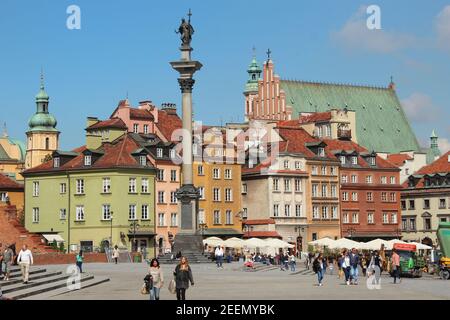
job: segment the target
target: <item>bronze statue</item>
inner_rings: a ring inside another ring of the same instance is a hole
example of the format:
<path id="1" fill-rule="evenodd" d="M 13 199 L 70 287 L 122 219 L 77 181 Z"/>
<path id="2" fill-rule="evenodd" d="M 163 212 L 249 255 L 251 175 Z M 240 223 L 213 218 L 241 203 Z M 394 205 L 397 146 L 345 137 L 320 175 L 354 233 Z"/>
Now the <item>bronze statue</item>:
<path id="1" fill-rule="evenodd" d="M 193 33 L 194 35 L 194 30 L 190 22 L 190 19 L 192 15 L 190 9 L 188 15 L 189 17 L 188 22 L 183 18 L 180 26 L 179 27 L 178 31 L 175 31 L 176 33 L 181 35 L 182 45 L 186 47 L 190 47 L 190 45 L 192 38 Z"/>

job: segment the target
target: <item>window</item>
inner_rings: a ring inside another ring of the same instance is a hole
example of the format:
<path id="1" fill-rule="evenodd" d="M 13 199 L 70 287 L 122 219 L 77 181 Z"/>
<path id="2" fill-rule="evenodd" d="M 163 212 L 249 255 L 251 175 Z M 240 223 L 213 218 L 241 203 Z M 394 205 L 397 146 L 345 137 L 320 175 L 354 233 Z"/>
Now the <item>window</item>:
<path id="1" fill-rule="evenodd" d="M 230 169 L 225 169 L 224 175 L 225 177 L 225 179 L 232 179 L 232 170 Z"/>
<path id="2" fill-rule="evenodd" d="M 373 182 L 372 177 L 373 176 L 369 175 L 367 176 L 366 177 L 366 183 L 368 184 L 372 184 L 372 180 Z"/>
<path id="3" fill-rule="evenodd" d="M 342 200 L 344 201 L 348 201 L 348 196 L 349 196 L 348 192 L 343 192 L 342 195 Z"/>
<path id="4" fill-rule="evenodd" d="M 387 192 L 382 192 L 381 195 L 381 201 L 383 202 L 387 202 Z"/>
<path id="5" fill-rule="evenodd" d="M 424 230 L 429 231 L 432 229 L 431 224 L 431 218 L 424 218 Z"/>
<path id="6" fill-rule="evenodd" d="M 204 174 L 203 165 L 198 165 L 197 169 L 198 173 L 199 176 L 203 176 Z"/>
<path id="7" fill-rule="evenodd" d="M 439 209 L 445 209 L 446 207 L 446 200 L 445 198 L 443 199 L 439 199 Z"/>
<path id="8" fill-rule="evenodd" d="M 334 176 L 335 174 L 336 176 L 336 167 L 332 166 L 330 168 L 330 175 Z"/>
<path id="9" fill-rule="evenodd" d="M 357 175 L 352 175 L 351 178 L 351 182 L 353 183 L 357 183 L 358 182 Z"/>
<path id="10" fill-rule="evenodd" d="M 411 218 L 410 221 L 410 230 L 412 231 L 416 231 L 416 220 L 415 218 Z"/>
<path id="11" fill-rule="evenodd" d="M 318 173 L 318 167 L 316 166 L 312 166 L 312 173 L 313 175 L 317 175 Z"/>
<path id="12" fill-rule="evenodd" d="M 144 124 L 143 129 L 144 127 L 144 134 L 148 134 L 150 132 L 148 130 L 149 128 L 147 124 Z"/>
<path id="13" fill-rule="evenodd" d="M 33 208 L 32 211 L 32 222 L 35 223 L 39 223 L 40 217 L 39 212 L 39 208 Z"/>
<path id="14" fill-rule="evenodd" d="M 129 220 L 136 220 L 136 205 L 132 204 L 133 205 L 129 205 Z"/>
<path id="15" fill-rule="evenodd" d="M 205 213 L 203 209 L 201 209 L 199 210 L 198 219 L 198 223 L 200 224 L 204 224 L 205 222 Z"/>
<path id="16" fill-rule="evenodd" d="M 343 223 L 348 224 L 349 222 L 349 215 L 346 211 L 344 214 L 343 212 L 343 219 L 342 217 Z"/>
<path id="17" fill-rule="evenodd" d="M 279 206 L 278 204 L 274 204 L 273 207 L 273 216 L 275 217 L 279 217 Z"/>
<path id="18" fill-rule="evenodd" d="M 76 194 L 80 194 L 78 195 L 84 194 L 85 190 L 84 185 L 84 180 L 82 179 L 77 179 L 76 182 Z"/>
<path id="19" fill-rule="evenodd" d="M 66 209 L 60 209 L 60 220 L 65 220 L 67 216 L 66 211 L 67 213 Z"/>
<path id="20" fill-rule="evenodd" d="M 393 224 L 397 224 L 398 222 L 397 217 L 397 213 L 392 213 L 391 216 L 391 223 Z"/>
<path id="21" fill-rule="evenodd" d="M 312 184 L 312 196 L 314 197 L 318 197 L 318 189 L 319 185 L 317 184 Z"/>
<path id="22" fill-rule="evenodd" d="M 106 205 L 102 205 L 102 220 L 110 220 L 111 218 L 111 210 L 110 210 L 111 208 L 109 204 L 104 204 Z"/>
<path id="23" fill-rule="evenodd" d="M 408 220 L 405 218 L 403 218 L 402 221 L 402 231 L 407 231 L 408 229 Z"/>
<path id="24" fill-rule="evenodd" d="M 377 165 L 376 164 L 376 160 L 375 157 L 370 157 L 369 160 L 369 164 L 373 166 Z"/>
<path id="25" fill-rule="evenodd" d="M 171 204 L 175 204 L 177 203 L 176 192 L 172 191 L 170 194 L 170 200 Z"/>
<path id="26" fill-rule="evenodd" d="M 358 224 L 359 222 L 359 213 L 356 212 L 352 214 L 352 223 L 354 224 Z"/>
<path id="27" fill-rule="evenodd" d="M 284 180 L 284 191 L 286 192 L 290 192 L 291 190 L 290 185 L 291 187 L 291 180 L 286 178 Z"/>
<path id="28" fill-rule="evenodd" d="M 409 175 L 409 170 L 407 167 L 405 170 L 405 174 L 408 175 Z"/>
<path id="29" fill-rule="evenodd" d="M 232 196 L 232 189 L 227 188 L 226 190 L 225 188 L 225 201 L 229 202 L 233 201 Z"/>
<path id="30" fill-rule="evenodd" d="M 370 224 L 374 224 L 374 213 L 372 212 L 368 213 L 367 214 L 367 223 Z"/>
<path id="31" fill-rule="evenodd" d="M 368 202 L 372 202 L 373 200 L 373 193 L 371 192 L 367 192 L 367 196 L 366 198 Z"/>
<path id="32" fill-rule="evenodd" d="M 388 213 L 383 213 L 383 224 L 385 224 L 389 223 L 389 218 Z"/>
<path id="33" fill-rule="evenodd" d="M 85 155 L 84 160 L 84 166 L 91 166 L 92 162 L 92 156 L 90 155 Z"/>
<path id="34" fill-rule="evenodd" d="M 279 179 L 275 178 L 273 180 L 273 191 L 279 191 Z"/>
<path id="35" fill-rule="evenodd" d="M 163 149 L 161 148 L 157 148 L 156 152 L 157 150 L 157 158 L 162 158 L 163 156 Z"/>
<path id="36" fill-rule="evenodd" d="M 321 169 L 321 173 L 322 175 L 326 175 L 327 173 L 327 167 L 326 166 L 322 166 Z"/>
<path id="37" fill-rule="evenodd" d="M 59 157 L 55 157 L 53 160 L 53 164 L 54 168 L 56 168 L 60 167 L 60 159 Z"/>
<path id="38" fill-rule="evenodd" d="M 325 157 L 325 148 L 321 147 L 318 148 L 318 153 L 319 157 Z"/>
<path id="39" fill-rule="evenodd" d="M 49 138 L 46 138 L 45 141 L 45 150 L 49 150 L 50 148 L 50 143 Z"/>
<path id="40" fill-rule="evenodd" d="M 387 182 L 387 177 L 386 176 L 382 176 L 381 179 L 381 184 L 386 184 Z"/>
<path id="41" fill-rule="evenodd" d="M 322 219 L 329 219 L 329 214 L 328 207 L 324 206 L 322 206 Z"/>
<path id="42" fill-rule="evenodd" d="M 175 159 L 176 157 L 176 150 L 175 149 L 171 149 L 170 152 L 170 157 L 171 159 Z"/>
<path id="43" fill-rule="evenodd" d="M 147 178 L 142 178 L 141 185 L 141 192 L 144 193 L 149 193 L 149 179 Z"/>
<path id="44" fill-rule="evenodd" d="M 38 197 L 39 195 L 39 182 L 33 182 L 33 197 Z"/>
<path id="45" fill-rule="evenodd" d="M 295 213 L 296 217 L 301 217 L 302 215 L 302 204 L 296 204 L 295 207 Z"/>
<path id="46" fill-rule="evenodd" d="M 322 197 L 326 197 L 328 196 L 328 192 L 327 192 L 328 190 L 327 185 L 323 184 L 322 185 Z"/>
<path id="47" fill-rule="evenodd" d="M 390 202 L 396 202 L 396 193 L 390 193 Z"/>
<path id="48" fill-rule="evenodd" d="M 338 219 L 338 208 L 339 207 L 335 206 L 330 207 L 332 208 L 332 214 L 331 219 Z"/>
<path id="49" fill-rule="evenodd" d="M 321 126 L 317 126 L 317 136 L 319 137 L 323 137 L 323 127 Z"/>
<path id="50" fill-rule="evenodd" d="M 357 156 L 352 156 L 352 163 L 353 165 L 357 165 L 358 161 L 357 160 Z"/>
<path id="51" fill-rule="evenodd" d="M 214 224 L 217 225 L 221 224 L 221 218 L 220 211 L 218 210 L 214 210 L 213 216 L 214 220 Z"/>
<path id="52" fill-rule="evenodd" d="M 129 181 L 129 193 L 136 193 L 136 178 L 130 178 Z"/>
<path id="53" fill-rule="evenodd" d="M 358 193 L 356 192 L 352 192 L 352 201 L 358 201 Z"/>
<path id="54" fill-rule="evenodd" d="M 341 165 L 345 165 L 346 163 L 346 157 L 344 156 L 340 156 L 339 159 L 340 159 Z"/>
<path id="55" fill-rule="evenodd" d="M 158 216 L 158 225 L 162 227 L 165 226 L 165 213 L 159 213 Z"/>
<path id="56" fill-rule="evenodd" d="M 301 170 L 301 162 L 299 161 L 295 161 L 295 169 L 297 170 Z"/>
<path id="57" fill-rule="evenodd" d="M 232 225 L 233 223 L 233 219 L 232 212 L 231 210 L 227 210 L 226 213 L 226 224 L 228 225 Z"/>
<path id="58" fill-rule="evenodd" d="M 243 208 L 243 213 L 242 217 L 243 219 L 247 219 L 248 217 L 248 208 Z"/>
<path id="59" fill-rule="evenodd" d="M 401 202 L 401 208 L 402 210 L 406 210 L 406 202 L 407 201 L 403 200 Z"/>
<path id="60" fill-rule="evenodd" d="M 163 181 L 164 179 L 164 169 L 159 169 L 158 168 L 156 177 L 158 181 Z"/>
<path id="61" fill-rule="evenodd" d="M 205 198 L 205 196 L 204 187 L 200 187 L 198 188 L 199 192 L 201 201 L 202 200 L 206 199 Z"/>
<path id="62" fill-rule="evenodd" d="M 291 206 L 288 204 L 287 203 L 284 207 L 284 213 L 286 217 L 290 217 L 291 213 Z"/>
<path id="63" fill-rule="evenodd" d="M 219 202 L 220 200 L 220 189 L 218 188 L 213 188 L 213 201 Z"/>
<path id="64" fill-rule="evenodd" d="M 295 179 L 295 192 L 301 192 L 302 190 L 301 179 Z"/>
<path id="65" fill-rule="evenodd" d="M 165 192 L 163 191 L 158 191 L 158 203 L 163 204 L 165 203 Z"/>
<path id="66" fill-rule="evenodd" d="M 138 133 L 139 129 L 139 125 L 138 124 L 134 124 L 133 127 L 133 131 L 134 133 Z"/>
<path id="67" fill-rule="evenodd" d="M 102 193 L 110 193 L 111 191 L 111 179 L 109 178 L 103 178 L 102 181 Z"/>
<path id="68" fill-rule="evenodd" d="M 144 220 L 149 220 L 149 206 L 145 204 L 141 206 L 141 219 Z"/>
<path id="69" fill-rule="evenodd" d="M 177 213 L 171 213 L 171 227 L 177 227 L 178 225 Z"/>
<path id="70" fill-rule="evenodd" d="M 67 190 L 67 184 L 65 183 L 61 183 L 60 186 L 60 194 L 66 194 Z"/>
<path id="71" fill-rule="evenodd" d="M 171 170 L 171 182 L 176 182 L 177 180 L 177 170 Z"/>
<path id="72" fill-rule="evenodd" d="M 341 180 L 342 183 L 348 183 L 348 176 L 346 175 L 342 175 Z"/>
<path id="73" fill-rule="evenodd" d="M 216 179 L 220 179 L 220 169 L 218 168 L 214 168 L 213 171 L 213 178 Z"/>
<path id="74" fill-rule="evenodd" d="M 409 210 L 415 210 L 415 200 L 409 200 Z"/>
<path id="75" fill-rule="evenodd" d="M 336 184 L 332 184 L 331 187 L 331 197 L 336 198 L 337 196 L 337 186 Z"/>
<path id="76" fill-rule="evenodd" d="M 332 125 L 328 124 L 326 125 L 325 126 L 325 136 L 327 137 L 331 137 L 331 126 Z"/>
<path id="77" fill-rule="evenodd" d="M 248 190 L 248 187 L 246 183 L 245 183 L 243 184 L 242 185 L 242 194 L 247 194 Z"/>
<path id="78" fill-rule="evenodd" d="M 396 180 L 395 176 L 391 176 L 390 179 L 390 184 L 396 184 Z"/>
<path id="79" fill-rule="evenodd" d="M 81 206 L 76 206 L 76 221 L 84 221 L 85 219 L 85 213 L 84 206 L 80 205 Z"/>
<path id="80" fill-rule="evenodd" d="M 284 169 L 289 169 L 290 165 L 289 160 L 285 160 L 284 163 Z"/>
<path id="81" fill-rule="evenodd" d="M 319 212 L 319 207 L 317 206 L 313 206 L 313 219 L 320 219 Z"/>
<path id="82" fill-rule="evenodd" d="M 143 155 L 139 157 L 139 160 L 140 166 L 146 166 L 147 164 L 147 160 L 146 156 Z"/>
<path id="83" fill-rule="evenodd" d="M 428 199 L 424 199 L 424 203 L 423 208 L 426 209 L 430 209 L 430 200 Z M 402 208 L 403 210 L 403 206 L 402 204 Z M 405 206 L 406 208 L 406 203 Z M 402 202 L 403 204 L 403 201 Z"/>

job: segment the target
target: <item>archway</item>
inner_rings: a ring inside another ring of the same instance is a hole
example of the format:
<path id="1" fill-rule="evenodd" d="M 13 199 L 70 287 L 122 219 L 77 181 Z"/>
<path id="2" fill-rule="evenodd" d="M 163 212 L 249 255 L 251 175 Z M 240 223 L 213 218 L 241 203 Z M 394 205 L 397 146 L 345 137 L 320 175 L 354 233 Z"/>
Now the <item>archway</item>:
<path id="1" fill-rule="evenodd" d="M 433 246 L 433 241 L 428 237 L 426 237 L 422 239 L 421 243 L 429 246 Z"/>

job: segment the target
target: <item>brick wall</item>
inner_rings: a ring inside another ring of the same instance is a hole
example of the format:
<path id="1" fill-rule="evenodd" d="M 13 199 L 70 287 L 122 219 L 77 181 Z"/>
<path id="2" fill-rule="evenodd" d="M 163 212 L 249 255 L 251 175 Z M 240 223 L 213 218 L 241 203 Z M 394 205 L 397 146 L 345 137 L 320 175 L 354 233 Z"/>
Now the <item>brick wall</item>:
<path id="1" fill-rule="evenodd" d="M 76 254 L 48 253 L 43 254 L 34 254 L 33 259 L 34 257 L 34 265 L 42 265 L 63 264 L 75 264 L 76 260 Z M 84 263 L 106 263 L 107 261 L 106 255 L 101 253 L 84 253 Z"/>

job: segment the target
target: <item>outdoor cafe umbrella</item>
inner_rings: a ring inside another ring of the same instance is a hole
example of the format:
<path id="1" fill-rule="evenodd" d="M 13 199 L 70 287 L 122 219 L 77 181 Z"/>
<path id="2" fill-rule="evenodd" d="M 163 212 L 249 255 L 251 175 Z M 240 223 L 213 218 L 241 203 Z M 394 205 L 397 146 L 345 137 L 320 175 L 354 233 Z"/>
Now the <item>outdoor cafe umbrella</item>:
<path id="1" fill-rule="evenodd" d="M 354 248 L 359 249 L 362 247 L 362 244 L 358 242 L 346 238 L 342 238 L 340 239 L 335 241 L 333 244 L 329 245 L 329 248 L 332 249 L 350 249 Z"/>
<path id="2" fill-rule="evenodd" d="M 392 250 L 394 245 L 394 244 L 398 243 L 403 244 L 408 244 L 407 242 L 397 239 L 393 239 L 388 241 L 387 246 L 384 247 L 388 250 Z"/>
<path id="3" fill-rule="evenodd" d="M 408 244 L 416 245 L 416 249 L 419 250 L 431 250 L 432 248 L 432 247 L 421 243 L 415 242 L 411 242 Z"/>
<path id="4" fill-rule="evenodd" d="M 284 249 L 289 248 L 293 248 L 296 246 L 276 238 L 270 238 L 265 240 L 269 247 L 276 248 L 280 248 Z"/>
<path id="5" fill-rule="evenodd" d="M 204 246 L 206 244 L 209 246 L 215 247 L 216 246 L 225 244 L 223 243 L 225 242 L 221 239 L 217 237 L 210 237 L 203 240 L 203 242 Z"/>
<path id="6" fill-rule="evenodd" d="M 267 242 L 261 239 L 257 238 L 252 238 L 244 241 L 244 246 L 248 247 L 249 248 L 263 248 L 268 247 L 268 246 Z"/>
<path id="7" fill-rule="evenodd" d="M 224 241 L 223 245 L 228 248 L 242 248 L 244 245 L 244 240 L 234 237 L 229 239 L 228 239 L 225 241 Z"/>
<path id="8" fill-rule="evenodd" d="M 324 246 L 329 246 L 335 243 L 335 240 L 328 238 L 323 238 L 321 239 L 317 239 L 319 240 L 312 241 L 307 244 L 311 245 Z"/>
<path id="9" fill-rule="evenodd" d="M 384 245 L 385 249 L 389 244 L 389 242 L 385 240 L 381 239 L 375 239 L 365 243 L 361 243 L 361 249 L 370 250 L 380 250 L 382 245 Z"/>

